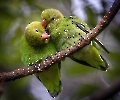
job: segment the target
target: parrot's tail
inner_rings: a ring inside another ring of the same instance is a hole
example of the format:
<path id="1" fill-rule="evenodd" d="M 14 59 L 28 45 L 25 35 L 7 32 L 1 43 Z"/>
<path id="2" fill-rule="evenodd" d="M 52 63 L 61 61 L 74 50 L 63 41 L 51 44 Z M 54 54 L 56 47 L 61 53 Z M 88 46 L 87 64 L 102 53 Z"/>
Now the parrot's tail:
<path id="1" fill-rule="evenodd" d="M 108 65 L 109 65 L 105 59 L 100 55 L 101 59 L 104 61 L 105 65 L 106 66 L 102 66 L 100 65 L 102 71 L 107 71 Z"/>

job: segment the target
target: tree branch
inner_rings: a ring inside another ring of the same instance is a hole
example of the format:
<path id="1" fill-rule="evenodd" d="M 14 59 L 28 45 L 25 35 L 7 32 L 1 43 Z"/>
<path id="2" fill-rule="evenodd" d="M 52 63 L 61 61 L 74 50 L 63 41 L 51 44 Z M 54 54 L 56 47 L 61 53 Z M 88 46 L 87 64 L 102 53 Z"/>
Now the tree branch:
<path id="1" fill-rule="evenodd" d="M 66 49 L 56 53 L 54 56 L 47 58 L 44 60 L 35 64 L 35 65 L 27 67 L 21 68 L 18 69 L 10 72 L 6 72 L 0 73 L 0 82 L 5 82 L 18 79 L 26 76 L 31 75 L 35 73 L 37 73 L 43 71 L 51 66 L 55 63 L 59 62 L 60 61 L 66 57 L 72 54 L 78 50 L 82 49 L 85 46 L 90 43 L 90 41 L 94 39 L 99 33 L 107 27 L 117 13 L 120 7 L 120 0 L 115 0 L 115 1 L 112 6 L 108 12 L 97 25 L 94 29 L 93 29 L 87 34 L 83 37 L 82 37 L 80 41 L 73 46 L 70 47 Z"/>

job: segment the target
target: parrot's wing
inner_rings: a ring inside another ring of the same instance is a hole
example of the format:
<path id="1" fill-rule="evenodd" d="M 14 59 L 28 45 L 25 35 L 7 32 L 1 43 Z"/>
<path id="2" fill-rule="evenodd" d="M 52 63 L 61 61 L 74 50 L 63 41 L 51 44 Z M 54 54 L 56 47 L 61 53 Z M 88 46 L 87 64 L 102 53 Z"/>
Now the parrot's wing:
<path id="1" fill-rule="evenodd" d="M 106 67 L 104 68 L 103 66 L 103 70 L 106 71 L 108 67 L 108 64 L 106 60 L 101 56 L 103 55 L 100 55 L 101 58 L 105 64 Z M 102 66 L 101 67 L 102 69 Z"/>
<path id="2" fill-rule="evenodd" d="M 87 34 L 88 32 L 89 34 L 90 29 L 88 25 L 83 21 L 78 18 L 79 17 L 73 16 L 69 16 L 68 19 L 70 19 L 72 22 L 74 24 L 83 31 Z"/>
<path id="3" fill-rule="evenodd" d="M 78 63 L 89 67 L 95 68 L 97 68 L 93 66 L 86 62 L 87 61 L 77 59 L 74 57 L 70 57 L 72 60 Z M 105 63 L 105 64 L 107 67 L 100 66 L 100 68 L 102 71 L 106 71 L 108 67 L 108 64 L 104 58 L 100 55 L 102 59 Z"/>
<path id="4" fill-rule="evenodd" d="M 69 16 L 71 17 L 67 17 L 72 20 L 72 23 L 76 24 L 77 27 L 81 29 L 81 30 L 87 34 L 87 32 L 88 34 L 90 30 L 88 25 L 77 17 L 75 16 Z M 108 53 L 109 53 L 109 52 L 101 42 L 96 38 L 95 38 L 93 42 L 95 42 L 100 46 Z"/>
<path id="5" fill-rule="evenodd" d="M 59 63 L 61 62 L 57 63 L 52 66 L 47 70 L 47 69 L 44 71 L 40 73 L 35 74 L 37 77 L 42 83 L 46 88 L 51 96 L 54 97 L 56 97 L 59 93 L 60 91 L 61 93 L 61 81 L 60 74 L 60 70 L 61 64 Z"/>
<path id="6" fill-rule="evenodd" d="M 20 50 L 21 54 L 21 58 L 23 62 L 26 66 L 29 66 L 33 64 L 31 63 L 33 58 L 35 57 L 31 57 L 31 56 L 33 52 L 33 51 L 29 45 L 25 38 L 25 35 L 23 35 L 21 39 Z M 32 59 L 29 59 L 30 58 Z"/>
<path id="7" fill-rule="evenodd" d="M 71 59 L 76 62 L 83 65 L 93 67 L 85 61 L 77 59 L 74 57 L 70 56 Z"/>
<path id="8" fill-rule="evenodd" d="M 89 45 L 86 47 L 85 47 L 79 51 L 78 51 L 69 57 L 76 62 L 77 62 L 86 66 L 92 67 L 103 71 L 106 71 L 108 67 L 108 64 L 104 58 L 102 57 L 97 49 L 98 48 L 96 48 L 91 44 Z"/>

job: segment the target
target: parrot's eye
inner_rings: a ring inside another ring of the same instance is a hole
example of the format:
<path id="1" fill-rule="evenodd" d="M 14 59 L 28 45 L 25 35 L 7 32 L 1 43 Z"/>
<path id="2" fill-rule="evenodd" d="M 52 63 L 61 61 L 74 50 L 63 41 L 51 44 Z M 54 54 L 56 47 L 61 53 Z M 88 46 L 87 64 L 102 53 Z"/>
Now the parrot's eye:
<path id="1" fill-rule="evenodd" d="M 52 18 L 52 20 L 55 20 L 55 18 Z"/>
<path id="2" fill-rule="evenodd" d="M 34 30 L 37 32 L 35 33 L 38 33 L 38 29 Z"/>

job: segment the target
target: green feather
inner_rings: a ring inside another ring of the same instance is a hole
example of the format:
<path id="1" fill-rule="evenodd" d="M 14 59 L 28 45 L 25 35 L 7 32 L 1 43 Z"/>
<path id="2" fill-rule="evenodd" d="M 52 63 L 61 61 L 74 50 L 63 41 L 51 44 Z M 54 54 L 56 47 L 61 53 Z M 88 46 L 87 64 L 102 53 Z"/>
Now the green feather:
<path id="1" fill-rule="evenodd" d="M 35 21 L 31 23 L 26 27 L 26 28 L 21 40 L 21 57 L 24 64 L 28 66 L 33 65 L 39 61 L 45 60 L 48 57 L 54 54 L 55 54 L 56 50 L 56 49 L 53 44 L 51 40 L 48 40 L 50 39 L 44 41 L 41 39 L 42 33 L 46 32 L 45 31 L 40 22 L 36 21 Z M 40 80 L 47 89 L 52 97 L 56 97 L 61 90 L 60 72 L 60 63 L 57 63 L 55 64 L 48 69 L 40 73 L 37 73 L 35 74 Z"/>
<path id="2" fill-rule="evenodd" d="M 61 13 L 61 12 L 55 9 L 47 9 L 43 11 L 41 15 L 41 18 L 46 20 L 48 24 L 47 25 L 46 27 L 45 27 L 47 31 L 51 36 L 52 40 L 55 45 L 57 49 L 58 50 L 62 50 L 75 44 L 83 36 L 88 32 L 90 31 L 89 27 L 88 26 L 85 22 L 83 22 L 80 20 L 75 16 L 66 16 L 64 17 Z M 106 71 L 107 67 L 108 69 L 108 65 L 107 63 L 102 56 L 101 56 L 99 51 L 97 47 L 93 45 L 92 40 L 90 44 L 86 46 L 82 49 L 76 52 L 72 55 L 69 57 L 73 60 L 80 63 L 81 64 L 101 70 Z"/>

